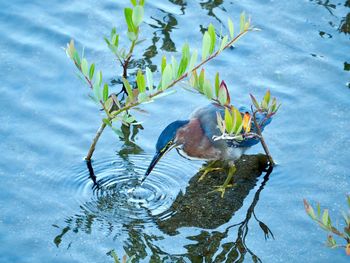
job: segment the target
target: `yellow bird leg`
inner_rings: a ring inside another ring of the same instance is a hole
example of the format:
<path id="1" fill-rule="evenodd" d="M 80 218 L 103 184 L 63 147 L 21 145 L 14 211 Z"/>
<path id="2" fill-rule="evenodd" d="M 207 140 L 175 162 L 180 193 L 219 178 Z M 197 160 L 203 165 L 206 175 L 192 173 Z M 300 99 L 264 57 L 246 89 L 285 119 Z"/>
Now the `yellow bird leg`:
<path id="1" fill-rule="evenodd" d="M 208 173 L 213 172 L 211 171 L 216 171 L 223 170 L 223 168 L 219 167 L 213 167 L 217 162 L 218 161 L 213 161 L 206 166 L 200 169 L 199 172 L 203 172 L 203 173 L 198 180 L 198 182 L 202 181 Z"/>
<path id="2" fill-rule="evenodd" d="M 219 192 L 221 193 L 221 197 L 223 198 L 226 190 L 226 188 L 232 187 L 233 185 L 234 184 L 229 184 L 232 179 L 232 178 L 236 171 L 236 167 L 233 165 L 229 167 L 229 169 L 228 174 L 224 183 L 222 186 L 216 186 L 217 189 L 214 190 L 209 193 L 215 192 Z"/>

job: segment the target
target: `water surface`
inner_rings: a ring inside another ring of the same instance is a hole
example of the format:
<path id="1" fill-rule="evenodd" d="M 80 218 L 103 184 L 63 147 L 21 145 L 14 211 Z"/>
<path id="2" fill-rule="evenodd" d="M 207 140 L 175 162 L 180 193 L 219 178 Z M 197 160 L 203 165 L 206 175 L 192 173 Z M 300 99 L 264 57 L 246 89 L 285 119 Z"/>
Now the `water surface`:
<path id="1" fill-rule="evenodd" d="M 200 197 L 192 180 L 203 163 L 185 160 L 173 152 L 164 158 L 146 182 L 143 192 L 131 197 L 129 191 L 142 176 L 154 152 L 154 144 L 161 130 L 171 121 L 186 118 L 192 110 L 207 103 L 206 99 L 177 87 L 178 93 L 144 106 L 148 114 L 136 114 L 145 127 L 134 137 L 136 144 L 122 142 L 111 130 L 106 130 L 97 147 L 92 165 L 99 186 L 94 185 L 88 168 L 83 158 L 100 123 L 99 111 L 88 97 L 88 90 L 74 74 L 75 68 L 61 49 L 72 37 L 79 48 L 84 47 L 88 59 L 96 62 L 97 67 L 103 69 L 105 80 L 112 83 L 121 73 L 103 40 L 113 26 L 123 29 L 122 10 L 130 1 L 53 1 L 48 2 L 15 0 L 0 2 L 0 80 L 0 148 L 2 153 L 0 161 L 0 262 L 114 262 L 107 252 L 114 250 L 120 257 L 125 254 L 135 255 L 135 262 L 208 262 L 216 258 L 217 262 L 224 261 L 228 251 L 232 251 L 230 258 L 240 258 L 250 262 L 257 256 L 264 262 L 346 262 L 348 258 L 342 250 L 331 250 L 325 247 L 326 233 L 318 229 L 304 212 L 302 199 L 306 198 L 313 203 L 318 202 L 329 208 L 334 222 L 341 222 L 341 210 L 345 208 L 345 196 L 350 190 L 349 172 L 350 122 L 348 118 L 350 95 L 349 1 L 255 1 L 148 1 L 142 31 L 146 40 L 137 50 L 133 66 L 148 66 L 155 68 L 163 54 L 177 54 L 185 40 L 197 48 L 201 47 L 201 32 L 211 21 L 217 28 L 224 27 L 228 16 L 236 21 L 243 10 L 262 31 L 249 34 L 238 42 L 236 46 L 207 66 L 207 71 L 214 75 L 218 70 L 229 87 L 235 105 L 249 104 L 249 92 L 262 97 L 268 87 L 283 105 L 277 116 L 265 131 L 265 136 L 278 166 L 267 176 L 255 174 L 254 180 L 239 184 L 241 189 L 233 200 L 236 210 L 229 213 L 227 220 L 215 221 L 212 226 L 189 223 L 189 215 L 180 220 L 174 207 L 181 196 Z M 245 237 L 245 245 L 252 252 L 234 256 L 238 236 L 243 233 Z M 266 224 L 273 233 L 274 238 L 266 239 L 257 219 Z M 264 151 L 256 145 L 249 153 L 254 154 Z M 171 222 L 169 228 L 162 227 L 161 221 Z M 253 206 L 256 218 L 250 213 Z"/>

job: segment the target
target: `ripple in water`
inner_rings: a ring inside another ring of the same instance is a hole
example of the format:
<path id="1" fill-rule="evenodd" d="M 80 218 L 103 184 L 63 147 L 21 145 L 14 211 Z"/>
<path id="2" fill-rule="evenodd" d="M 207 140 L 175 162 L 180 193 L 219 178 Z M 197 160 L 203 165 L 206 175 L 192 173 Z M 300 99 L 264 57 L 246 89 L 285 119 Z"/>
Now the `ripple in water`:
<path id="1" fill-rule="evenodd" d="M 172 215 L 170 214 L 163 214 L 171 205 L 179 191 L 187 181 L 196 171 L 189 162 L 179 159 L 164 158 L 155 168 L 141 186 L 140 182 L 153 156 L 149 155 L 134 155 L 125 160 L 118 157 L 93 162 L 92 164 L 97 183 L 96 186 L 90 177 L 89 171 L 84 163 L 78 167 L 73 168 L 73 175 L 65 176 L 62 183 L 65 188 L 73 192 L 81 207 L 83 214 L 89 214 L 95 217 L 99 220 L 107 220 L 121 223 L 134 222 L 144 223 L 153 221 L 161 216 L 163 219 Z"/>

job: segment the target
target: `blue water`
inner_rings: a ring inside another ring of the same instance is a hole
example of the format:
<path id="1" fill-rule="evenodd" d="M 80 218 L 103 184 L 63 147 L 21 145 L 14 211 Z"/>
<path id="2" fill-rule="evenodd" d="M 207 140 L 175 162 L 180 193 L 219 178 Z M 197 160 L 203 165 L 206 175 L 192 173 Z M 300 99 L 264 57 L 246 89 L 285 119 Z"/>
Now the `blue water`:
<path id="1" fill-rule="evenodd" d="M 223 250 L 221 245 L 236 241 L 238 229 L 231 226 L 242 221 L 264 178 L 260 178 L 244 200 L 241 208 L 225 223 L 213 230 L 184 224 L 175 235 L 169 235 L 160 229 L 154 217 L 171 218 L 173 214 L 164 214 L 200 167 L 202 163 L 184 160 L 173 151 L 163 159 L 147 182 L 145 189 L 148 201 L 144 203 L 126 198 L 128 188 L 136 178 L 142 175 L 152 157 L 155 142 L 162 129 L 173 120 L 186 118 L 192 110 L 207 103 L 205 98 L 177 87 L 177 94 L 160 99 L 155 103 L 143 106 L 147 114 L 136 113 L 145 128 L 136 135 L 136 147 L 132 144 L 125 145 L 112 131 L 106 130 L 97 146 L 93 163 L 95 174 L 105 187 L 105 191 L 95 189 L 83 158 L 100 123 L 100 115 L 96 106 L 88 97 L 88 90 L 76 76 L 74 67 L 62 49 L 70 39 L 74 39 L 78 48 L 84 47 L 86 56 L 103 70 L 105 81 L 111 81 L 122 74 L 102 39 L 114 25 L 123 30 L 122 10 L 130 1 L 27 1 L 16 0 L 0 2 L 0 153 L 0 262 L 114 262 L 107 253 L 113 249 L 121 258 L 124 254 L 136 255 L 135 262 L 204 262 L 205 249 L 215 238 L 206 240 L 206 236 L 227 232 L 220 240 L 216 256 Z M 257 222 L 250 220 L 245 244 L 264 262 L 347 262 L 349 259 L 342 250 L 332 250 L 325 247 L 326 234 L 313 223 L 304 212 L 302 198 L 329 208 L 333 223 L 342 224 L 341 211 L 346 208 L 345 196 L 350 193 L 349 167 L 350 128 L 350 77 L 347 65 L 350 61 L 349 31 L 344 25 L 350 4 L 343 1 L 255 1 L 148 1 L 141 35 L 147 39 L 136 50 L 137 64 L 158 65 L 161 55 L 178 52 L 185 40 L 194 47 L 201 48 L 201 27 L 205 27 L 211 22 L 218 28 L 225 27 L 228 16 L 237 21 L 242 10 L 250 15 L 254 25 L 263 30 L 250 33 L 238 42 L 235 48 L 228 51 L 207 66 L 207 72 L 213 74 L 218 70 L 229 87 L 234 105 L 249 104 L 249 92 L 261 98 L 268 87 L 283 104 L 276 117 L 264 133 L 272 154 L 278 163 L 261 193 L 255 212 L 256 216 L 269 226 L 275 238 L 266 240 Z M 264 152 L 260 146 L 255 146 L 249 153 Z M 251 263 L 252 259 L 247 253 L 244 260 Z"/>

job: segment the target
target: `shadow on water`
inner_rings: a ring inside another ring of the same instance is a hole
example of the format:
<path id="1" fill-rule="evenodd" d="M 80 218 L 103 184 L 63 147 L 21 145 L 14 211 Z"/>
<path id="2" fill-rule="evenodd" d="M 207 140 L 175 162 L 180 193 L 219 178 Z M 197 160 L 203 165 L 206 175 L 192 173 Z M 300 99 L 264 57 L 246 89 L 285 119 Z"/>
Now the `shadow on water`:
<path id="1" fill-rule="evenodd" d="M 335 29 L 340 33 L 346 34 L 344 35 L 350 34 L 350 12 L 348 12 L 345 17 L 339 17 L 340 22 L 341 23 L 337 24 L 339 22 L 333 22 L 331 19 L 328 23 L 331 27 Z M 336 10 L 338 5 L 342 5 L 340 3 L 336 3 L 329 0 L 310 0 L 310 2 L 314 2 L 319 5 L 324 7 L 331 15 L 334 18 L 338 18 L 336 14 L 335 13 Z M 330 38 L 334 37 L 330 33 L 323 31 L 319 31 L 319 35 L 323 38 Z M 345 61 L 343 67 L 344 71 L 350 71 L 350 62 L 346 61 Z M 350 0 L 346 0 L 343 5 L 346 7 L 350 8 Z M 350 82 L 348 82 L 347 85 L 350 89 Z"/>
<path id="2" fill-rule="evenodd" d="M 207 14 L 210 16 L 214 17 L 219 22 L 222 24 L 222 22 L 215 14 L 213 10 L 215 9 L 213 8 L 220 8 L 221 10 L 226 12 L 225 8 L 222 5 L 224 1 L 222 0 L 211 0 L 201 3 L 200 4 L 202 9 L 207 10 L 208 12 Z"/>
<path id="3" fill-rule="evenodd" d="M 65 226 L 61 229 L 61 233 L 54 238 L 54 242 L 58 248 L 68 232 L 90 234 L 95 230 L 100 231 L 104 227 L 107 236 L 112 236 L 113 240 L 117 240 L 122 232 L 128 236 L 123 245 L 125 252 L 130 256 L 135 256 L 134 262 L 141 262 L 147 258 L 152 262 L 185 262 L 186 258 L 192 262 L 241 262 L 248 253 L 254 262 L 260 262 L 260 258 L 245 244 L 249 228 L 248 224 L 252 218 L 256 219 L 266 238 L 273 235 L 266 224 L 260 221 L 255 214 L 254 210 L 259 200 L 260 194 L 267 182 L 272 171 L 272 167 L 265 170 L 267 166 L 267 161 L 264 155 L 245 155 L 237 163 L 237 171 L 234 177 L 232 188 L 227 189 L 224 198 L 221 198 L 219 193 L 211 193 L 215 186 L 222 184 L 226 176 L 226 172 L 210 173 L 199 183 L 199 172 L 190 180 L 185 193 L 180 192 L 167 210 L 155 215 L 152 213 L 153 208 L 144 206 L 136 203 L 130 204 L 116 188 L 108 186 L 95 175 L 92 163 L 87 163 L 90 176 L 96 186 L 94 198 L 80 206 L 81 210 L 65 220 Z M 161 249 L 157 244 L 161 240 L 178 234 L 178 229 L 182 227 L 196 227 L 202 229 L 200 235 L 188 236 L 187 239 L 198 243 L 183 246 L 188 251 L 183 254 L 171 254 Z M 216 230 L 227 222 L 234 216 L 235 212 L 242 208 L 244 200 L 255 187 L 261 173 L 265 173 L 263 181 L 255 193 L 252 201 L 248 208 L 244 219 L 239 223 L 227 226 L 224 230 Z M 135 213 L 135 205 L 139 206 L 136 214 L 128 218 L 121 216 L 121 211 L 128 213 Z M 165 234 L 150 234 L 155 227 L 159 229 Z M 235 236 L 232 232 L 234 228 L 237 232 L 236 239 L 230 239 Z M 133 165 L 129 161 L 128 165 L 132 170 Z M 137 184 L 137 180 L 133 180 L 132 184 Z M 207 229 L 216 229 L 211 231 Z"/>

